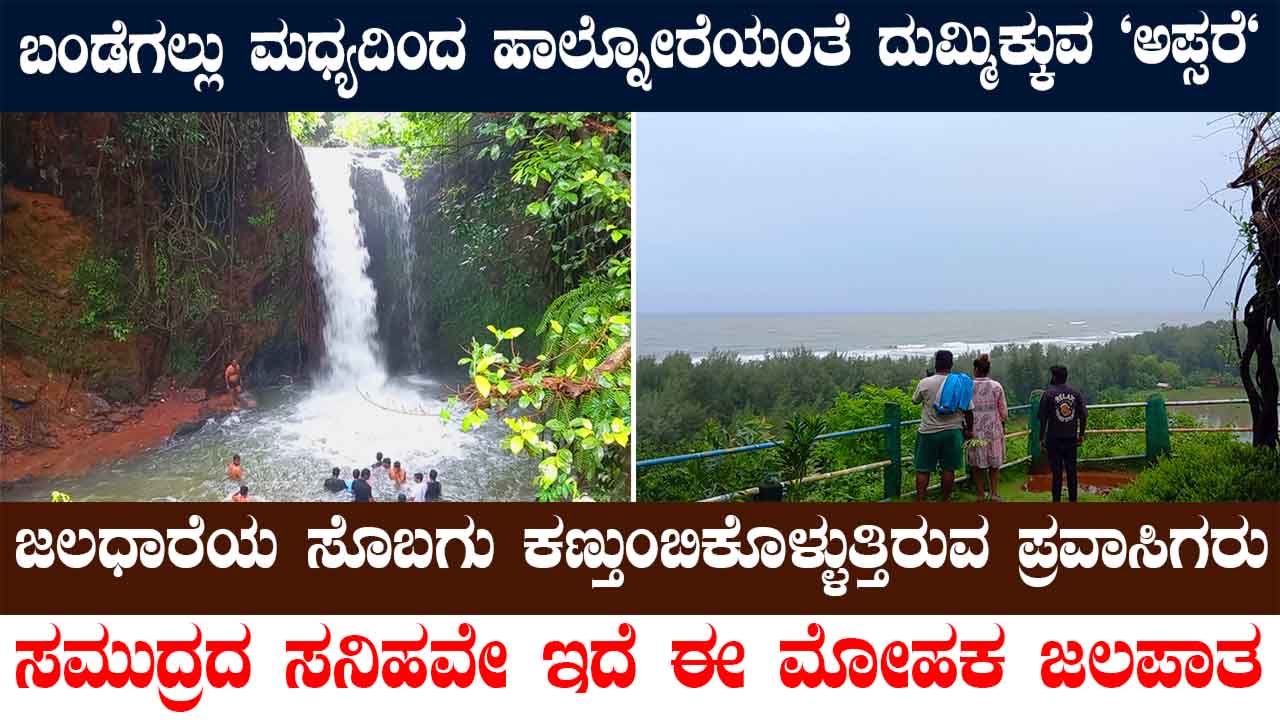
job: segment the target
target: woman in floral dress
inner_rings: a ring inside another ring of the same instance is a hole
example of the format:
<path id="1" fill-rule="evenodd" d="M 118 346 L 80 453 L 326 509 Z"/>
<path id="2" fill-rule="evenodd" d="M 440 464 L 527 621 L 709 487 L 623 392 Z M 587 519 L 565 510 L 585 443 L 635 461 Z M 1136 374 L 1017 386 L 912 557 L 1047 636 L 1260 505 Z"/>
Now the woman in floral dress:
<path id="1" fill-rule="evenodd" d="M 1005 463 L 1005 424 L 1008 419 L 1008 407 L 1002 385 L 989 377 L 991 365 L 989 355 L 983 352 L 974 362 L 973 415 L 973 437 L 967 444 L 967 460 L 970 472 L 974 478 L 979 501 L 986 500 L 998 501 L 1000 497 L 997 492 L 1000 468 Z"/>

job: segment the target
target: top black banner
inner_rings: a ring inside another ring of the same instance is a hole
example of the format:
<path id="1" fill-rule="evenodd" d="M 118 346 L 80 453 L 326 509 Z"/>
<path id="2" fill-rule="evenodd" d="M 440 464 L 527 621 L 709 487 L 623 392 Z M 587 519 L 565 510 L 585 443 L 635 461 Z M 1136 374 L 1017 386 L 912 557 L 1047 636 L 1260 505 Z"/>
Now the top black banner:
<path id="1" fill-rule="evenodd" d="M 0 82 L 4 110 L 472 110 L 595 109 L 646 110 L 1171 110 L 1250 111 L 1280 108 L 1280 2 L 1190 3 L 1032 0 L 1024 3 L 909 2 L 845 3 L 618 3 L 610 2 L 491 4 L 455 3 L 144 3 L 81 4 L 7 1 L 3 6 Z"/>

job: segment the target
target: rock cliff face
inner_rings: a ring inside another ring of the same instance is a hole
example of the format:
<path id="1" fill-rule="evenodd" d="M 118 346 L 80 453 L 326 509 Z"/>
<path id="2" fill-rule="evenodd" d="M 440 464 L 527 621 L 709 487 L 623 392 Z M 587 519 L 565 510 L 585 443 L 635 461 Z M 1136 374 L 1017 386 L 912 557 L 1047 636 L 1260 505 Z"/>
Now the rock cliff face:
<path id="1" fill-rule="evenodd" d="M 159 113 L 16 113 L 3 117 L 5 329 L 18 335 L 19 344 L 4 349 L 36 355 L 58 367 L 80 370 L 103 390 L 140 397 L 160 374 L 176 374 L 187 384 L 214 387 L 226 360 L 235 354 L 262 371 L 301 369 L 309 345 L 305 326 L 318 320 L 307 306 L 306 254 L 314 224 L 307 170 L 282 113 L 165 114 Z"/>
<path id="2" fill-rule="evenodd" d="M 414 215 L 409 237 L 416 253 L 410 266 L 418 284 L 418 311 L 412 320 L 421 339 L 422 352 L 418 356 L 418 368 L 456 369 L 456 359 L 465 354 L 471 338 L 491 340 L 486 325 L 520 326 L 529 330 L 520 344 L 525 356 L 535 356 L 538 342 L 532 332 L 552 294 L 547 284 L 549 260 L 545 248 L 527 238 L 533 225 L 523 212 L 531 195 L 511 186 L 509 163 L 480 158 L 468 152 L 434 160 L 416 177 L 407 180 L 408 199 Z"/>
<path id="3" fill-rule="evenodd" d="M 378 340 L 392 371 L 416 370 L 414 361 L 416 332 L 414 325 L 417 288 L 411 273 L 415 248 L 408 247 L 410 219 L 408 209 L 400 205 L 406 198 L 397 198 L 388 186 L 387 170 L 380 169 L 379 163 L 355 166 L 352 176 L 356 205 L 370 258 L 368 273 L 377 291 Z"/>
<path id="4" fill-rule="evenodd" d="M 234 356 L 259 377 L 300 372 L 318 353 L 319 305 L 308 252 L 315 224 L 309 177 L 284 113 L 8 113 L 2 117 L 3 183 L 3 235 L 0 246 L 0 353 L 9 361 L 1 367 L 32 370 L 0 379 L 6 428 L 15 425 L 14 412 L 52 400 L 26 386 L 55 375 L 66 382 L 65 398 L 84 392 L 116 404 L 144 402 L 154 390 L 185 386 L 219 390 L 223 366 Z M 48 407 L 41 412 L 55 416 L 62 408 Z"/>

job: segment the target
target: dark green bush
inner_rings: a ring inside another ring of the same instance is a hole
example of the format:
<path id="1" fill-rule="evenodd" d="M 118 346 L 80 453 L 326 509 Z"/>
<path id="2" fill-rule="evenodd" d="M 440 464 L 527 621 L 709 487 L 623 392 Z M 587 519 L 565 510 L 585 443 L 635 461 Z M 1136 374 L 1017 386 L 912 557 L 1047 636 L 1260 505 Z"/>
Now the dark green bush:
<path id="1" fill-rule="evenodd" d="M 72 279 L 77 298 L 85 307 L 79 320 L 80 326 L 90 331 L 106 330 L 118 341 L 125 341 L 134 329 L 128 318 L 127 296 L 128 284 L 121 263 L 115 257 L 101 257 L 92 253 L 84 256 L 75 268 Z"/>
<path id="2" fill-rule="evenodd" d="M 1162 459 L 1154 466 L 1144 471 L 1130 484 L 1113 492 L 1110 499 L 1129 502 L 1212 502 L 1235 501 L 1280 501 L 1280 456 L 1275 449 L 1259 448 L 1223 437 L 1217 442 L 1192 444 L 1179 449 L 1176 456 Z"/>

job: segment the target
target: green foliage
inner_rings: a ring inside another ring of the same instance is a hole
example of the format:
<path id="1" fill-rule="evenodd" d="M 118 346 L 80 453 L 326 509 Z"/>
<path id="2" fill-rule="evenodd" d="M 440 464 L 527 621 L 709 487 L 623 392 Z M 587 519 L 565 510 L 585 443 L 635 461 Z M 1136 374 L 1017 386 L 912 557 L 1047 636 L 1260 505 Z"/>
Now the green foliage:
<path id="1" fill-rule="evenodd" d="M 414 177 L 432 162 L 448 163 L 455 157 L 475 158 L 475 148 L 505 171 L 505 179 L 479 183 L 471 179 L 445 189 L 437 196 L 440 222 L 426 221 L 433 257 L 424 269 L 433 317 L 441 319 L 432 334 L 447 343 L 486 324 L 495 341 L 485 343 L 472 337 L 461 363 L 467 366 L 472 385 L 450 406 L 465 405 L 464 431 L 487 421 L 494 414 L 510 412 L 503 447 L 516 454 L 527 454 L 539 459 L 538 497 L 543 500 L 574 499 L 582 492 L 624 498 L 628 490 L 630 426 L 630 116 L 589 113 L 406 113 L 381 119 L 368 134 L 371 141 L 398 145 L 404 174 Z M 517 338 L 534 325 L 543 351 L 531 362 L 524 361 Z M 518 318 L 543 305 L 530 323 Z"/>
<path id="2" fill-rule="evenodd" d="M 398 137 L 398 131 L 403 122 L 397 113 L 338 113 L 333 124 L 333 134 L 351 144 L 362 147 L 382 147 L 395 145 Z"/>
<path id="3" fill-rule="evenodd" d="M 630 253 L 630 195 L 631 127 L 629 114 L 599 113 L 537 113 L 480 114 L 462 113 L 404 113 L 396 119 L 383 119 L 376 137 L 379 142 L 398 145 L 406 175 L 418 174 L 426 163 L 480 145 L 483 158 L 510 160 L 510 181 L 530 192 L 522 212 L 537 223 L 527 239 L 548 249 L 558 276 L 553 286 L 563 291 L 605 268 L 608 260 Z"/>
<path id="4" fill-rule="evenodd" d="M 244 223 L 280 235 L 270 243 L 271 296 L 301 298 L 302 252 L 294 250 L 297 233 L 289 231 L 299 215 L 290 211 L 298 192 L 291 179 L 273 187 L 265 199 L 253 191 L 261 186 L 260 164 L 270 149 L 263 144 L 276 138 L 282 118 L 275 113 L 124 113 L 115 133 L 98 140 L 99 158 L 98 190 L 100 201 L 110 179 L 126 199 L 123 209 L 117 203 L 115 223 L 108 227 L 104 208 L 99 205 L 99 230 L 107 245 L 129 245 L 129 255 L 121 254 L 109 274 L 93 267 L 85 268 L 83 285 L 90 300 L 83 325 L 104 328 L 120 340 L 141 331 L 169 347 L 168 371 L 191 377 L 200 370 L 189 351 L 202 352 L 207 340 L 220 335 L 266 306 L 278 315 L 279 299 L 257 297 L 251 314 L 239 305 L 240 289 L 230 285 L 257 272 L 258 257 L 243 258 L 236 238 Z M 294 113 L 289 119 L 292 132 L 317 132 L 325 123 L 320 113 Z M 123 235 L 121 220 L 137 226 Z"/>
<path id="5" fill-rule="evenodd" d="M 117 341 L 122 342 L 128 339 L 134 329 L 129 319 L 127 295 L 128 281 L 123 271 L 121 263 L 115 257 L 102 257 L 90 252 L 84 256 L 73 271 L 72 283 L 78 299 L 85 307 L 79 321 L 81 327 L 91 332 L 106 331 Z"/>
<path id="6" fill-rule="evenodd" d="M 483 152 L 496 159 L 505 149 L 513 152 L 512 180 L 535 191 L 535 197 L 524 210 L 541 222 L 538 234 L 550 242 L 552 258 L 569 285 L 598 270 L 603 262 L 629 250 L 630 226 L 631 192 L 630 188 L 631 130 L 629 115 L 601 113 L 515 113 L 501 122 L 493 121 L 480 124 L 477 134 L 492 140 Z"/>
<path id="7" fill-rule="evenodd" d="M 428 163 L 458 152 L 476 143 L 471 136 L 473 114 L 464 112 L 404 112 L 394 124 L 389 119 L 384 125 L 384 135 L 389 144 L 399 147 L 403 170 L 407 177 L 417 177 Z"/>
<path id="8" fill-rule="evenodd" d="M 518 353 L 515 340 L 525 332 L 521 327 L 502 329 L 489 325 L 494 343 L 472 340 L 470 354 L 459 361 L 470 373 L 475 394 L 461 400 L 470 407 L 461 420 L 464 432 L 488 421 L 491 413 L 513 412 L 504 419 L 509 431 L 502 447 L 517 455 L 526 454 L 539 460 L 538 499 L 545 501 L 573 500 L 584 490 L 616 496 L 625 492 L 629 460 L 626 450 L 630 441 L 630 356 L 616 355 L 630 339 L 630 262 L 620 260 L 605 276 L 580 286 L 552 304 L 539 326 L 545 351 L 527 365 Z M 443 416 L 446 423 L 460 402 L 455 396 Z"/>
<path id="9" fill-rule="evenodd" d="M 1176 448 L 1174 457 L 1161 459 L 1155 466 L 1143 471 L 1132 483 L 1113 492 L 1109 499 L 1131 502 L 1195 502 L 1280 501 L 1280 457 L 1274 448 L 1257 448 L 1220 435 L 1197 443 Z"/>
<path id="10" fill-rule="evenodd" d="M 250 216 L 246 219 L 249 225 L 255 227 L 270 227 L 275 223 L 276 217 L 275 207 L 269 203 L 258 213 Z"/>
<path id="11" fill-rule="evenodd" d="M 639 451 L 642 458 L 664 454 L 698 432 L 709 419 L 726 426 L 743 413 L 758 414 L 777 426 L 798 414 L 821 414 L 831 409 L 840 394 L 868 386 L 909 390 L 924 373 L 926 359 L 824 355 L 800 349 L 747 361 L 731 353 L 715 352 L 695 363 L 687 354 L 677 353 L 660 360 L 641 357 L 638 366 Z M 1145 391 L 1144 400 L 1157 382 L 1235 382 L 1234 370 L 1217 350 L 1230 333 L 1230 323 L 1223 321 L 1191 327 L 1169 327 L 1089 348 L 1075 349 L 1039 345 L 1000 347 L 992 350 L 992 376 L 1004 385 L 1010 406 L 1024 404 L 1032 391 L 1046 385 L 1049 366 L 1060 362 L 1070 368 L 1070 383 L 1085 394 L 1091 403 L 1128 400 L 1135 391 Z M 972 367 L 972 354 L 956 358 L 958 368 Z M 852 426 L 837 422 L 830 427 L 841 429 Z"/>
<path id="12" fill-rule="evenodd" d="M 825 432 L 826 424 L 823 418 L 818 416 L 809 417 L 799 416 L 788 421 L 785 427 L 785 438 L 776 451 L 782 468 L 784 480 L 796 480 L 804 477 L 812 472 L 813 466 L 811 461 L 814 451 L 816 438 Z"/>
<path id="13" fill-rule="evenodd" d="M 288 122 L 291 133 L 300 143 L 309 144 L 316 142 L 318 135 L 326 128 L 327 123 L 322 112 L 289 112 L 288 117 Z"/>
<path id="14" fill-rule="evenodd" d="M 184 385 L 193 381 L 200 370 L 203 363 L 204 344 L 198 340 L 183 341 L 175 340 L 170 343 L 168 354 L 168 364 L 169 372 L 176 378 L 178 382 Z"/>
<path id="15" fill-rule="evenodd" d="M 510 225 L 518 214 L 509 184 L 497 179 L 470 193 L 465 186 L 456 186 L 443 192 L 437 205 L 439 221 L 433 218 L 426 220 L 426 238 L 432 249 L 431 255 L 419 255 L 416 272 L 430 291 L 431 314 L 437 324 L 431 333 L 452 359 L 455 349 L 466 349 L 475 330 L 490 324 L 501 327 L 535 327 L 542 315 L 544 287 L 534 269 L 535 259 L 512 251 L 510 237 Z"/>
<path id="16" fill-rule="evenodd" d="M 140 112 L 124 114 L 121 131 L 125 151 L 117 160 L 129 168 L 162 157 L 182 145 L 195 145 L 205 141 L 207 137 L 199 113 L 173 113 Z M 99 141 L 99 148 L 113 143 L 112 137 L 108 136 Z"/>
<path id="17" fill-rule="evenodd" d="M 686 354 L 674 354 L 661 361 L 642 357 L 638 369 L 639 458 L 677 455 L 776 440 L 767 429 L 795 418 L 821 417 L 830 432 L 882 424 L 886 402 L 900 406 L 903 422 L 919 418 L 919 407 L 910 402 L 910 390 L 924 373 L 920 359 L 819 356 L 804 349 L 747 361 L 727 353 L 715 353 L 696 363 Z M 992 354 L 995 378 L 1004 383 L 1011 406 L 1025 403 L 1032 387 L 1042 387 L 1050 364 L 1064 361 L 1071 369 L 1071 382 L 1089 396 L 1090 403 L 1144 401 L 1151 395 L 1152 373 L 1167 372 L 1166 364 L 1193 368 L 1192 375 L 1221 378 L 1228 371 L 1215 347 L 1230 328 L 1228 323 L 1212 323 L 1190 328 L 1168 328 L 1084 350 L 1032 347 L 1002 348 Z M 693 501 L 754 485 L 785 466 L 777 448 L 711 459 L 646 468 L 637 475 L 637 497 L 644 501 Z M 816 443 L 808 460 L 810 472 L 829 472 L 884 460 L 884 434 L 877 432 Z M 884 495 L 880 472 L 863 472 L 794 487 L 786 495 L 791 501 L 875 501 Z M 1105 434 L 1090 432 L 1080 457 L 1088 459 L 1146 454 L 1143 433 Z M 1090 428 L 1142 428 L 1146 412 L 1140 408 L 1091 411 Z M 1174 454 L 1211 442 L 1232 442 L 1225 435 L 1175 434 Z M 905 462 L 909 462 L 916 435 L 914 426 L 907 426 L 899 437 Z M 1200 423 L 1190 414 L 1170 413 L 1171 427 L 1196 427 Z M 1026 454 L 1026 438 L 1008 441 L 1008 454 L 1011 460 Z M 1026 429 L 1029 415 L 1019 410 L 1009 419 L 1009 431 Z M 1142 388 L 1124 388 L 1126 382 L 1142 382 Z"/>

